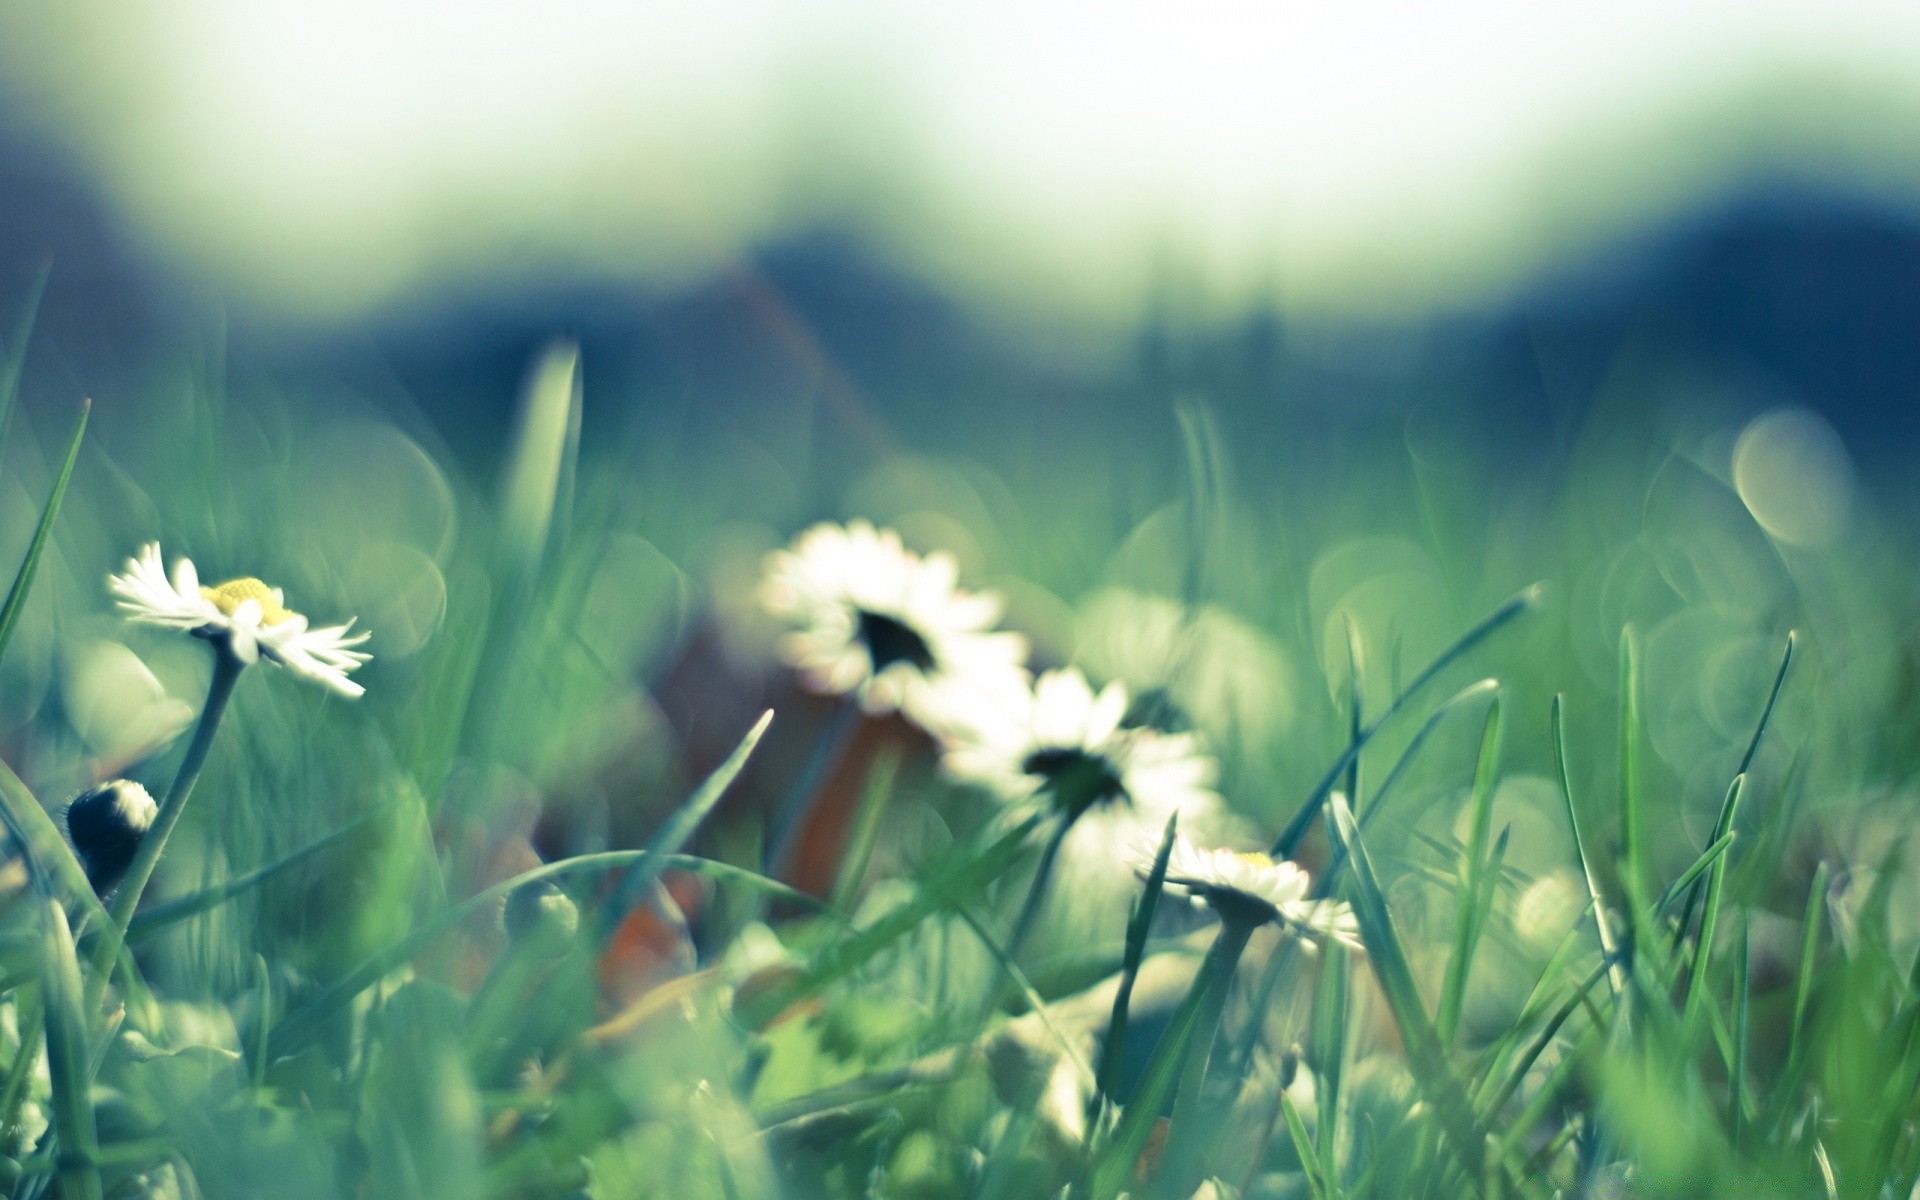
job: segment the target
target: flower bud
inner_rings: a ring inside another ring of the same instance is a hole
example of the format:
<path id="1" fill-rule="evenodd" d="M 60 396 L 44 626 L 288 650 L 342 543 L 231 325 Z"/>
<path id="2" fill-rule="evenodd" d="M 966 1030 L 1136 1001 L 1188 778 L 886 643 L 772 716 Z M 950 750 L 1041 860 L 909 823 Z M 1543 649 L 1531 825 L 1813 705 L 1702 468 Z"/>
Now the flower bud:
<path id="1" fill-rule="evenodd" d="M 133 860 L 141 840 L 154 821 L 158 806 L 144 787 L 136 782 L 122 779 L 105 782 L 79 794 L 69 805 L 66 812 L 67 833 L 96 893 L 106 895 L 119 882 Z"/>
<path id="2" fill-rule="evenodd" d="M 571 941 L 578 929 L 579 913 L 574 901 L 558 886 L 547 880 L 536 880 L 513 889 L 507 896 L 502 914 L 503 929 L 514 943 L 528 945 L 549 951 L 558 951 Z"/>

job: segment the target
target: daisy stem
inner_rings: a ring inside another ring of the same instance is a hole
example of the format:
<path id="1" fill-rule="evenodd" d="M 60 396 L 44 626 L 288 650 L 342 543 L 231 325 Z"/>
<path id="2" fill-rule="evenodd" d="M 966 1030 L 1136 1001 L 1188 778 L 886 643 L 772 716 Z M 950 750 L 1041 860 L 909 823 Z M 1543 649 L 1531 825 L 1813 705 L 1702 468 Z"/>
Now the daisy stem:
<path id="1" fill-rule="evenodd" d="M 87 1011 L 92 1011 L 104 990 L 109 969 L 121 952 L 127 930 L 144 891 L 200 773 L 234 687 L 245 666 L 225 645 L 216 642 L 212 677 L 199 720 L 178 771 L 113 898 L 110 910 L 111 926 L 103 931 L 94 953 L 91 976 L 87 986 Z"/>
<path id="2" fill-rule="evenodd" d="M 833 715 L 799 774 L 794 778 L 777 806 L 772 838 L 764 852 L 762 870 L 771 874 L 782 870 L 796 850 L 796 844 L 813 800 L 828 772 L 843 759 L 860 724 L 860 711 L 857 704 L 843 701 Z"/>
<path id="3" fill-rule="evenodd" d="M 1228 998 L 1232 990 L 1240 960 L 1258 922 L 1226 919 L 1206 961 L 1206 991 L 1184 1065 L 1169 1126 L 1169 1137 L 1162 1173 L 1162 1194 L 1186 1196 L 1193 1190 L 1205 1145 L 1205 1133 L 1214 1123 L 1197 1121 L 1208 1071 Z"/>
<path id="4" fill-rule="evenodd" d="M 1010 959 L 1016 956 L 1035 921 L 1046 895 L 1061 846 L 1076 818 L 1067 815 L 1059 821 L 1044 847 L 1031 881 L 1025 901 L 1005 946 L 1005 952 Z"/>

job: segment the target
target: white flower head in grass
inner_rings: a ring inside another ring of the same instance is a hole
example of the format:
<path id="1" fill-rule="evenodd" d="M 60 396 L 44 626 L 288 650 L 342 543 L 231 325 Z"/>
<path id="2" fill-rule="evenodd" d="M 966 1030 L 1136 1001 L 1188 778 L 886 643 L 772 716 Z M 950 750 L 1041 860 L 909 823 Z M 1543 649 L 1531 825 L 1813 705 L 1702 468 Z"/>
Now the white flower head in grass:
<path id="1" fill-rule="evenodd" d="M 1004 693 L 977 707 L 948 732 L 944 766 L 955 777 L 987 785 L 1014 803 L 1038 799 L 1081 827 L 1104 827 L 1122 852 L 1148 827 L 1158 830 L 1172 813 L 1204 823 L 1218 816 L 1222 802 L 1213 788 L 1218 768 L 1196 735 L 1124 726 L 1130 698 L 1124 685 L 1114 681 L 1096 692 L 1077 667 L 1042 673 L 1032 688 Z"/>
<path id="2" fill-rule="evenodd" d="M 1321 939 L 1333 940 L 1356 950 L 1363 949 L 1355 916 L 1344 902 L 1309 898 L 1311 882 L 1308 873 L 1290 860 L 1275 860 L 1263 853 L 1200 847 L 1176 832 L 1164 882 L 1204 901 L 1227 921 L 1256 925 L 1274 922 L 1294 932 L 1308 948 Z M 1141 846 L 1136 855 L 1137 870 L 1143 878 L 1149 875 L 1159 847 L 1157 842 Z"/>
<path id="3" fill-rule="evenodd" d="M 780 653 L 815 691 L 853 695 L 870 715 L 899 710 L 926 727 L 938 726 L 964 695 L 1002 691 L 1024 684 L 1025 639 L 1016 633 L 991 630 L 1002 609 L 998 596 L 958 589 L 956 560 L 944 551 L 922 556 L 906 548 L 897 533 L 857 519 L 844 526 L 822 522 L 801 534 L 789 548 L 769 554 L 760 591 L 762 607 L 795 628 L 781 638 Z"/>
<path id="4" fill-rule="evenodd" d="M 355 649 L 369 638 L 368 632 L 350 633 L 352 622 L 312 629 L 306 616 L 287 609 L 282 591 L 248 576 L 209 587 L 201 585 L 193 562 L 184 557 L 177 560 L 171 578 L 164 570 L 158 542 L 146 544 L 137 557 L 129 560 L 123 573 L 110 576 L 109 584 L 120 608 L 130 620 L 188 632 L 222 645 L 243 666 L 263 658 L 347 697 L 359 697 L 365 690 L 346 676 L 372 657 Z"/>

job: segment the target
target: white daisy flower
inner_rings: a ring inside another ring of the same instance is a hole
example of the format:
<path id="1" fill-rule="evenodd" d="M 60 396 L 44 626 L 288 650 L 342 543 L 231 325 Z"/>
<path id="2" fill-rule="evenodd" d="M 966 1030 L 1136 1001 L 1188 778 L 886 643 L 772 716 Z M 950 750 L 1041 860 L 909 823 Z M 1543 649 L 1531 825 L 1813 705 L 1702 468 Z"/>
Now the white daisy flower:
<path id="1" fill-rule="evenodd" d="M 904 547 L 898 534 L 856 519 L 844 527 L 824 522 L 802 533 L 790 548 L 769 554 L 759 595 L 764 609 L 796 627 L 781 638 L 780 653 L 816 691 L 853 695 L 870 715 L 900 710 L 928 728 L 939 725 L 962 695 L 1024 687 L 1026 640 L 1017 633 L 990 631 L 1002 610 L 998 596 L 958 589 L 956 559 L 942 551 L 922 556 Z"/>
<path id="2" fill-rule="evenodd" d="M 193 562 L 184 557 L 177 560 L 170 580 L 164 570 L 158 542 L 145 544 L 137 558 L 129 559 L 124 573 L 108 577 L 110 586 L 122 611 L 133 621 L 186 631 L 200 637 L 220 640 L 239 662 L 249 665 L 262 657 L 350 698 L 362 695 L 365 689 L 346 676 L 372 657 L 354 649 L 368 639 L 368 632 L 348 633 L 353 622 L 313 629 L 305 616 L 286 608 L 283 592 L 249 576 L 210 587 L 201 586 Z"/>
<path id="3" fill-rule="evenodd" d="M 1122 726 L 1130 698 L 1124 685 L 1115 681 L 1096 692 L 1076 667 L 1041 674 L 1033 688 L 1003 693 L 990 704 L 978 705 L 947 732 L 944 766 L 956 778 L 987 785 L 1014 802 L 1038 799 L 1102 837 L 1114 851 L 1124 851 L 1147 829 L 1159 830 L 1176 810 L 1183 824 L 1217 822 L 1224 808 L 1213 786 L 1218 772 L 1215 760 L 1204 752 L 1198 735 Z"/>
<path id="4" fill-rule="evenodd" d="M 1363 949 L 1356 918 L 1345 902 L 1309 899 L 1311 881 L 1307 872 L 1289 860 L 1276 861 L 1263 853 L 1199 847 L 1176 831 L 1164 882 L 1205 901 L 1227 920 L 1261 924 L 1274 921 L 1288 927 L 1310 946 L 1318 938 L 1331 939 L 1356 950 Z M 1157 843 L 1143 844 L 1136 853 L 1136 869 L 1143 878 L 1149 875 L 1159 848 Z"/>

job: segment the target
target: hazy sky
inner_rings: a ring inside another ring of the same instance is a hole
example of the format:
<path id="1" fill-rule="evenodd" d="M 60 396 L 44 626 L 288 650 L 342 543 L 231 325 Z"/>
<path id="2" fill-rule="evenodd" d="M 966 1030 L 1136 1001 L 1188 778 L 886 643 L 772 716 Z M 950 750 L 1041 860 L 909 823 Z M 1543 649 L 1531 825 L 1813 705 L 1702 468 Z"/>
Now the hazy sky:
<path id="1" fill-rule="evenodd" d="M 0 55 L 18 121 L 69 150 L 135 237 L 233 297 L 301 316 L 351 315 L 454 279 L 675 279 L 720 267 L 755 244 L 822 223 L 857 229 L 897 263 L 1000 312 L 1096 321 L 1133 316 L 1155 289 L 1205 309 L 1264 299 L 1303 309 L 1403 310 L 1462 299 L 1704 196 L 1755 168 L 1812 173 L 1905 200 L 1917 177 L 1913 119 L 1920 96 L 1920 5 L 1810 5 L 1731 0 L 1689 3 L 1141 3 L 795 4 L 726 0 L 683 6 L 561 0 L 538 3 L 228 0 L 93 1 L 0 14 Z"/>

